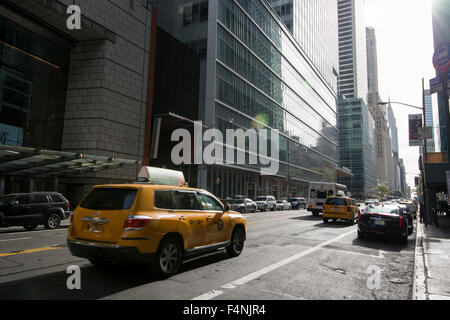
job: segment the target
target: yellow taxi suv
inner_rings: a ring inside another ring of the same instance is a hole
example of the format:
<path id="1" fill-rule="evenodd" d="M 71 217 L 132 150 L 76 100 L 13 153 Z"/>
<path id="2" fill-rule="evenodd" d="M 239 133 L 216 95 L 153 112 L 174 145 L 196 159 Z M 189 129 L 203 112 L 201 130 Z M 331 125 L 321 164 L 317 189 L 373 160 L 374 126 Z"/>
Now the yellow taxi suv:
<path id="1" fill-rule="evenodd" d="M 352 225 L 358 221 L 360 214 L 360 209 L 356 204 L 355 200 L 348 197 L 338 196 L 333 197 L 328 197 L 324 204 L 323 215 L 322 213 L 324 223 L 328 223 L 330 219 L 334 221 L 339 220 L 344 220 L 348 221 Z"/>
<path id="2" fill-rule="evenodd" d="M 231 211 L 230 206 L 225 206 L 213 195 L 203 190 L 186 187 L 182 172 L 150 167 L 144 167 L 139 174 L 138 181 L 132 184 L 110 185 L 95 186 L 76 208 L 71 217 L 71 224 L 68 230 L 68 247 L 74 256 L 85 258 L 95 265 L 105 265 L 122 261 L 151 263 L 156 272 L 163 276 L 171 276 L 177 273 L 183 259 L 223 249 L 231 257 L 239 256 L 243 250 L 247 229 L 246 220 L 242 214 Z"/>

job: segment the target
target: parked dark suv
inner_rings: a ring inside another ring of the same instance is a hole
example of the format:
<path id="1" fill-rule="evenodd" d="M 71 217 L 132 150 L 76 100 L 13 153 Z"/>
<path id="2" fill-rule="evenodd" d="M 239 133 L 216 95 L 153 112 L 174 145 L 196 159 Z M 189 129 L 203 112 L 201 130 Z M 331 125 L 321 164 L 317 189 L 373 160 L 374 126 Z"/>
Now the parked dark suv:
<path id="1" fill-rule="evenodd" d="M 70 217 L 70 205 L 68 200 L 59 193 L 53 192 L 36 192 L 34 193 L 15 194 L 5 195 L 0 197 L 0 227 L 22 226 L 27 230 L 33 230 L 39 225 L 44 225 L 46 229 L 55 229 L 59 227 L 61 221 Z"/>

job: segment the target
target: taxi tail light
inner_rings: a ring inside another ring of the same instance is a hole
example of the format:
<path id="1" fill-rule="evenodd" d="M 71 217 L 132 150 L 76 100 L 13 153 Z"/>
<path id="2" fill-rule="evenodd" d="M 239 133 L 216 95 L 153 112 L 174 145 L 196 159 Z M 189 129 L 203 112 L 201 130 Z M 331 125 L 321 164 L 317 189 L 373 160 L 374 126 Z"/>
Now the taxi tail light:
<path id="1" fill-rule="evenodd" d="M 351 212 L 351 208 L 349 207 L 347 207 L 347 212 L 350 213 Z"/>
<path id="2" fill-rule="evenodd" d="M 124 226 L 124 230 L 127 231 L 135 231 L 140 230 L 147 226 L 151 220 L 150 217 L 142 216 L 128 216 L 126 220 Z"/>
<path id="3" fill-rule="evenodd" d="M 400 228 L 402 228 L 403 218 L 404 217 L 400 217 Z"/>

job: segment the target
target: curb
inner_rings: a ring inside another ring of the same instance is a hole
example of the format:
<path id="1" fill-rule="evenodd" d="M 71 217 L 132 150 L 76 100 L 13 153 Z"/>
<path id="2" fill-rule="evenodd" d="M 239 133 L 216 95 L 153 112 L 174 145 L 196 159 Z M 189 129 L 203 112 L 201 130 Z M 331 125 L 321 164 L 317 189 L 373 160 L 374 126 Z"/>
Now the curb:
<path id="1" fill-rule="evenodd" d="M 416 242 L 414 256 L 414 268 L 413 287 L 412 300 L 428 300 L 427 292 L 426 277 L 426 273 L 424 253 L 423 242 L 423 235 L 422 224 L 417 220 L 416 227 Z"/>

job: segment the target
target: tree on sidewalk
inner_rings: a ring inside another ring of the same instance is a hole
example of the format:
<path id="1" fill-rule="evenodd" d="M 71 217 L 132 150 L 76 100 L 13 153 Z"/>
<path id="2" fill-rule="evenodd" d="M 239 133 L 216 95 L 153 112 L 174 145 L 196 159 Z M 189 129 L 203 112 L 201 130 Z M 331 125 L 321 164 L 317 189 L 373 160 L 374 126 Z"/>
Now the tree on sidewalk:
<path id="1" fill-rule="evenodd" d="M 386 195 L 390 194 L 390 191 L 388 187 L 384 185 L 377 185 L 374 189 L 374 190 L 378 195 L 380 199 L 384 199 L 386 196 Z"/>

